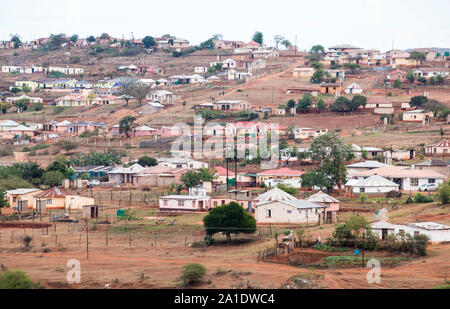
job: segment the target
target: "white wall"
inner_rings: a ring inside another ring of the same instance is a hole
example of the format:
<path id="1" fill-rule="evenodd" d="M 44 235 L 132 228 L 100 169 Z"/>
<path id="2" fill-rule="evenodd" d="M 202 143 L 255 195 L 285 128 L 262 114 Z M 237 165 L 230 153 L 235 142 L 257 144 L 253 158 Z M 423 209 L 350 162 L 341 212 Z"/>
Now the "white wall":
<path id="1" fill-rule="evenodd" d="M 275 202 L 257 207 L 255 209 L 255 218 L 258 223 L 305 223 L 307 222 L 317 224 L 319 217 L 318 213 L 322 212 L 322 209 L 299 209 L 280 202 Z M 266 216 L 266 210 L 271 210 L 271 219 Z"/>
<path id="2" fill-rule="evenodd" d="M 390 230 L 389 229 L 389 234 L 398 234 L 400 230 L 404 230 L 404 233 L 407 234 L 414 236 L 414 232 L 418 232 L 421 234 L 427 235 L 430 239 L 432 241 L 438 242 L 443 241 L 450 241 L 450 230 L 429 230 L 418 228 L 413 227 L 405 225 L 395 225 L 394 231 Z M 381 229 L 372 229 L 373 232 L 377 234 L 381 237 L 382 231 Z"/>

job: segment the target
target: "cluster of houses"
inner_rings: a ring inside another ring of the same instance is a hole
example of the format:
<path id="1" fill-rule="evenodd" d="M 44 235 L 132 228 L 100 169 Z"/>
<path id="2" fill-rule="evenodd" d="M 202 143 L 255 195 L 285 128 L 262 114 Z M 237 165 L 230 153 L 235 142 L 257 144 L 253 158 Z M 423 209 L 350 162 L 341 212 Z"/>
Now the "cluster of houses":
<path id="1" fill-rule="evenodd" d="M 84 69 L 82 68 L 62 67 L 58 67 L 52 66 L 45 68 L 39 66 L 29 65 L 16 66 L 10 65 L 5 65 L 1 67 L 3 73 L 20 73 L 24 74 L 43 73 L 58 72 L 67 75 L 79 75 L 84 73 Z"/>

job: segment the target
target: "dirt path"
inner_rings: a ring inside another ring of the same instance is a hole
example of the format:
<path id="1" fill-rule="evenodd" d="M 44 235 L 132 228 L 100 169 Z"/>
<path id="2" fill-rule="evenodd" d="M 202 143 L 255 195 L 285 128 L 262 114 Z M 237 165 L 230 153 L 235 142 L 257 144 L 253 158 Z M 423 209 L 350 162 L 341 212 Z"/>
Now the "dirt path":
<path id="1" fill-rule="evenodd" d="M 15 161 L 18 162 L 23 162 L 28 161 L 28 157 L 27 153 L 23 152 L 14 152 Z"/>

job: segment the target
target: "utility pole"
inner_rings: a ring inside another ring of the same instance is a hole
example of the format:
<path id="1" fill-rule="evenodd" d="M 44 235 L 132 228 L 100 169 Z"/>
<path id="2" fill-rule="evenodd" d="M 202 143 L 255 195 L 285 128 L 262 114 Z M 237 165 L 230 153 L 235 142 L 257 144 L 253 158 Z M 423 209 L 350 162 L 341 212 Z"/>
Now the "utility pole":
<path id="1" fill-rule="evenodd" d="M 85 221 L 86 219 L 85 223 L 86 221 L 86 258 L 89 259 L 89 248 L 88 244 L 89 246 L 88 235 L 88 221 L 86 217 Z"/>

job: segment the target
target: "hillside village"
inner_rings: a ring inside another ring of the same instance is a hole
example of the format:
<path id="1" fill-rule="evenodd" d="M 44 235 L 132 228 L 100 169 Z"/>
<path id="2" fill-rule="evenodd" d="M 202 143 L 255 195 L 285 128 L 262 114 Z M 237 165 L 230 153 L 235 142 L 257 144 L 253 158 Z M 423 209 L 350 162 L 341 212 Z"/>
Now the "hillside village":
<path id="1" fill-rule="evenodd" d="M 31 267 L 31 252 L 42 252 L 44 263 L 58 263 L 62 255 L 72 253 L 88 257 L 93 265 L 118 269 L 116 277 L 93 271 L 84 287 L 98 288 L 110 283 L 114 287 L 175 288 L 182 261 L 204 263 L 208 278 L 197 285 L 203 288 L 293 288 L 309 267 L 316 267 L 317 278 L 300 281 L 309 288 L 369 288 L 359 265 L 370 257 L 379 258 L 389 275 L 380 286 L 384 288 L 429 288 L 447 283 L 450 272 L 439 266 L 449 261 L 450 245 L 450 49 L 436 48 L 379 51 L 346 44 L 331 46 L 315 45 L 307 52 L 279 35 L 274 46 L 265 45 L 262 33 L 256 32 L 248 42 L 226 40 L 219 34 L 193 47 L 188 40 L 172 35 L 134 39 L 115 38 L 105 33 L 85 38 L 60 34 L 25 42 L 17 35 L 0 43 L 0 233 L 1 263 L 25 271 L 51 289 L 64 279 L 57 273 L 44 275 L 39 266 Z M 245 219 L 241 226 L 207 226 L 227 206 Z M 142 260 L 159 270 L 150 280 L 138 279 L 135 275 L 147 276 L 137 262 Z M 19 234 L 32 235 L 30 252 L 19 249 Z M 85 251 L 82 238 L 89 231 L 93 247 Z M 368 251 L 353 261 L 355 248 Z M 104 266 L 99 256 L 107 254 L 110 265 Z M 406 250 L 402 246 L 408 239 L 413 245 Z M 25 253 L 16 259 L 17 249 Z M 329 265 L 342 268 L 341 274 Z M 412 279 L 403 283 L 405 274 Z"/>

